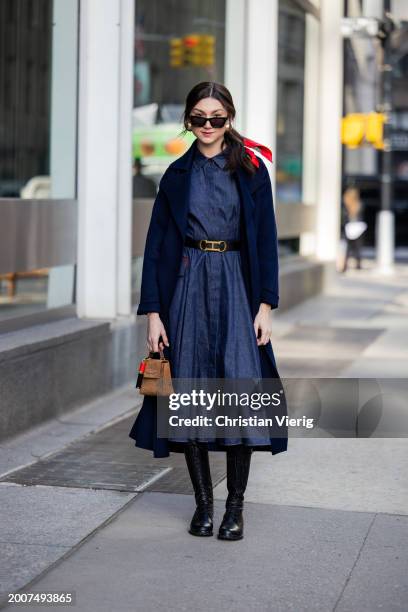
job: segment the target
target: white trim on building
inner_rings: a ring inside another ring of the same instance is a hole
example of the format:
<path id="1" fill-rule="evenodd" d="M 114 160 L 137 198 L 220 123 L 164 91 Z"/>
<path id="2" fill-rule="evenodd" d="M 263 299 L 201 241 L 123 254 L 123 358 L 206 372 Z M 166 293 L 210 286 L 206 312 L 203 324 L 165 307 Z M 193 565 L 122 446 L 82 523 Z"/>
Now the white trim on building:
<path id="1" fill-rule="evenodd" d="M 131 311 L 131 196 L 131 131 L 133 72 L 134 0 L 82 0 L 80 16 L 79 132 L 78 137 L 78 246 L 77 313 L 79 317 L 113 319 L 120 315 L 128 315 Z"/>

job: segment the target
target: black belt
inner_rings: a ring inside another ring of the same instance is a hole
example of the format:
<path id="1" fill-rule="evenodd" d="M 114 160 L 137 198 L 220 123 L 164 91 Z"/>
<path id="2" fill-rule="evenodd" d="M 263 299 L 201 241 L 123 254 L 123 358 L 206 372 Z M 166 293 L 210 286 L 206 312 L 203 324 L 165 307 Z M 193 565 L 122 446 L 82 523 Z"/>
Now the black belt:
<path id="1" fill-rule="evenodd" d="M 208 239 L 195 240 L 190 237 L 186 237 L 184 243 L 187 246 L 199 249 L 203 251 L 211 251 L 224 252 L 228 250 L 240 250 L 240 241 L 236 240 L 206 240 Z"/>

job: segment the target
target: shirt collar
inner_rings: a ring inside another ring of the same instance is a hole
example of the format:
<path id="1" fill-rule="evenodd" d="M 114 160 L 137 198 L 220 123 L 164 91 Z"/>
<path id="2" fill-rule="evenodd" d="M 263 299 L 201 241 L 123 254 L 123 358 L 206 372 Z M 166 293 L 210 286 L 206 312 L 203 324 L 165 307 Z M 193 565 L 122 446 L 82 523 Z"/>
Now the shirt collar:
<path id="1" fill-rule="evenodd" d="M 202 167 L 211 160 L 221 168 L 224 168 L 227 162 L 227 157 L 225 153 L 229 147 L 227 146 L 218 154 L 212 157 L 208 157 L 201 153 L 201 151 L 196 147 L 194 163 L 200 168 Z"/>

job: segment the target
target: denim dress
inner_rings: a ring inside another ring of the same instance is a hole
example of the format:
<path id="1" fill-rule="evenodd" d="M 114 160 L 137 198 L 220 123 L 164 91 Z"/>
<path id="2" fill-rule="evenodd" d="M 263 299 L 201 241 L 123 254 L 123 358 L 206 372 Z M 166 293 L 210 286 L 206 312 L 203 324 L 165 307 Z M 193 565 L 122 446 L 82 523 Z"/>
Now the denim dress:
<path id="1" fill-rule="evenodd" d="M 170 343 L 172 359 L 172 376 L 176 378 L 258 378 L 262 376 L 258 348 L 249 304 L 242 274 L 240 252 L 233 250 L 222 252 L 202 251 L 193 247 L 184 246 L 180 269 L 170 309 Z M 197 147 L 193 163 L 189 203 L 187 235 L 194 239 L 240 240 L 240 197 L 235 179 L 224 169 L 227 159 L 224 151 L 212 157 L 205 157 Z"/>
<path id="2" fill-rule="evenodd" d="M 184 245 L 181 263 L 175 290 L 169 310 L 169 337 L 171 356 L 171 372 L 173 378 L 199 378 L 260 379 L 262 375 L 259 353 L 250 307 L 241 268 L 240 250 L 221 252 L 204 251 Z M 236 181 L 225 168 L 227 159 L 224 151 L 210 158 L 203 155 L 197 147 L 193 161 L 189 202 L 187 235 L 194 239 L 240 240 L 240 198 Z M 247 439 L 243 433 L 241 438 L 224 440 L 227 445 L 240 443 L 262 445 L 269 445 L 269 439 L 255 440 Z M 218 450 L 220 439 L 216 440 L 208 449 Z"/>

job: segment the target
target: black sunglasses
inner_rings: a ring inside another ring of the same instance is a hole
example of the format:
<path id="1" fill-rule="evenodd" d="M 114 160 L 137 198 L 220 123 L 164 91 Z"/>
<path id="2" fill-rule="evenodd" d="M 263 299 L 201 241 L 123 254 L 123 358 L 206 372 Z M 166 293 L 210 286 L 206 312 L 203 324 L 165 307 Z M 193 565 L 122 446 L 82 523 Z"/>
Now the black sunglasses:
<path id="1" fill-rule="evenodd" d="M 208 119 L 210 123 L 212 128 L 223 128 L 228 118 L 229 117 L 219 117 L 221 116 L 213 117 L 207 117 L 195 115 L 190 115 L 189 118 L 192 126 L 197 127 L 204 127 Z"/>

